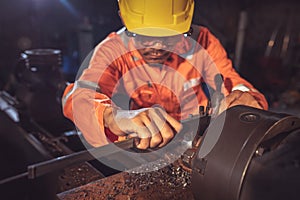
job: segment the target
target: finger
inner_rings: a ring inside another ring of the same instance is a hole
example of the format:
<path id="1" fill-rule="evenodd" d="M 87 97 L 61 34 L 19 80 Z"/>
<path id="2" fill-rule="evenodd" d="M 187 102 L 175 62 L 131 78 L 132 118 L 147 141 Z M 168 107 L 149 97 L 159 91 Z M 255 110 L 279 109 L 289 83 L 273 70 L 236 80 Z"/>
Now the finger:
<path id="1" fill-rule="evenodd" d="M 154 108 L 156 109 L 149 110 L 149 115 L 155 124 L 158 129 L 158 131 L 161 133 L 153 135 L 153 140 L 154 145 L 159 142 L 160 142 L 159 147 L 161 147 L 167 144 L 174 136 L 174 131 L 169 124 L 164 116 L 158 110 L 161 108 Z"/>
<path id="2" fill-rule="evenodd" d="M 163 141 L 162 137 L 160 133 L 160 131 L 156 124 L 159 119 L 160 121 L 161 119 L 157 115 L 153 109 L 149 109 L 148 112 L 147 110 L 148 116 L 143 118 L 143 122 L 146 128 L 147 128 L 151 135 L 150 142 L 150 148 L 153 148 L 157 146 Z M 156 120 L 156 123 L 155 122 Z"/>
<path id="3" fill-rule="evenodd" d="M 236 91 L 233 91 L 226 97 L 220 102 L 220 105 L 219 110 L 217 114 L 219 114 L 226 110 L 227 109 L 237 104 L 233 103 L 236 102 L 239 97 L 243 94 L 243 92 L 238 90 L 234 90 Z"/>
<path id="4" fill-rule="evenodd" d="M 157 115 L 153 114 L 156 112 L 152 109 L 149 109 L 146 116 L 142 118 L 142 121 L 145 126 L 149 131 L 151 133 L 151 137 L 159 133 L 159 129 L 156 124 L 156 122 L 158 119 Z"/>
<path id="5" fill-rule="evenodd" d="M 130 133 L 125 137 L 130 138 L 137 138 L 138 136 L 136 132 L 131 132 L 133 133 Z"/>
<path id="6" fill-rule="evenodd" d="M 151 126 L 149 126 L 149 128 L 153 136 L 160 133 L 166 121 L 167 120 L 156 112 L 156 109 L 150 109 L 149 111 L 148 109 L 148 113 L 150 120 L 151 118 Z"/>
<path id="7" fill-rule="evenodd" d="M 139 143 L 137 146 L 137 148 L 145 150 L 145 149 L 149 148 L 150 144 L 150 138 L 140 138 Z"/>
<path id="8" fill-rule="evenodd" d="M 182 124 L 167 113 L 163 110 L 164 109 L 159 108 L 154 109 L 158 112 L 155 112 L 159 114 L 159 115 L 163 116 L 164 120 L 165 118 L 166 120 L 174 129 L 177 133 L 181 131 L 182 129 Z"/>
<path id="9" fill-rule="evenodd" d="M 132 119 L 135 127 L 136 133 L 139 139 L 137 140 L 135 140 L 136 147 L 139 149 L 145 149 L 149 148 L 150 144 L 151 133 L 147 127 L 146 128 L 146 124 L 150 122 L 151 125 L 151 122 L 145 112 L 144 112 L 142 113 L 141 113 Z"/>
<path id="10" fill-rule="evenodd" d="M 134 137 L 134 146 L 137 147 L 140 143 L 140 138 L 136 137 L 135 139 Z"/>
<path id="11" fill-rule="evenodd" d="M 160 133 L 158 133 L 153 136 L 152 137 L 150 141 L 150 148 L 152 148 L 156 147 L 163 142 L 163 139 Z"/>
<path id="12" fill-rule="evenodd" d="M 258 102 L 256 100 L 250 93 L 244 92 L 239 98 L 230 105 L 230 107 L 238 105 L 244 105 L 253 107 L 261 109 L 262 108 Z"/>
<path id="13" fill-rule="evenodd" d="M 225 98 L 226 104 L 226 108 L 229 108 L 231 104 L 239 98 L 243 93 L 242 91 L 236 90 L 234 91 L 233 91 Z"/>
<path id="14" fill-rule="evenodd" d="M 145 113 L 144 113 L 139 114 L 139 115 L 132 119 L 135 132 L 139 138 L 149 138 L 151 137 L 151 133 L 147 127 L 147 124 L 151 123 L 151 122 L 148 117 Z"/>
<path id="15" fill-rule="evenodd" d="M 164 124 L 161 130 L 161 134 L 160 134 L 162 138 L 162 142 L 159 145 L 159 147 L 165 146 L 174 136 L 174 134 L 173 129 L 167 124 L 169 123 L 164 123 Z"/>
<path id="16" fill-rule="evenodd" d="M 246 92 L 244 92 L 244 93 L 240 98 L 244 103 L 245 101 L 247 106 L 248 105 L 253 107 L 262 109 L 262 107 L 259 103 L 250 93 Z"/>

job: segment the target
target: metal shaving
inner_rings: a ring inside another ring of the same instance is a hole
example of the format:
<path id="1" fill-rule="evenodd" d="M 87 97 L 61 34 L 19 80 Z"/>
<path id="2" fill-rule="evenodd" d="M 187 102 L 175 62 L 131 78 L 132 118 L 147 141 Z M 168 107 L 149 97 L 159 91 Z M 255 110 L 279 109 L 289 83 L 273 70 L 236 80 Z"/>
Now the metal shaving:
<path id="1" fill-rule="evenodd" d="M 131 176 L 131 180 L 127 180 L 125 181 L 131 182 L 135 182 L 135 185 L 142 189 L 143 190 L 147 190 L 149 185 L 158 184 L 160 184 L 166 186 L 166 184 L 170 190 L 175 189 L 179 187 L 184 188 L 191 184 L 191 174 L 188 172 L 184 170 L 179 166 L 172 164 L 160 169 L 153 171 L 149 172 L 148 173 L 146 169 L 145 172 L 140 173 L 136 173 L 132 172 Z"/>
<path id="2" fill-rule="evenodd" d="M 175 162 L 178 158 L 178 155 L 177 155 L 170 153 L 166 153 L 163 158 L 158 159 L 147 163 L 140 166 L 126 171 L 126 172 L 136 174 L 146 173 L 148 172 L 157 171 L 160 169 L 168 166 Z"/>

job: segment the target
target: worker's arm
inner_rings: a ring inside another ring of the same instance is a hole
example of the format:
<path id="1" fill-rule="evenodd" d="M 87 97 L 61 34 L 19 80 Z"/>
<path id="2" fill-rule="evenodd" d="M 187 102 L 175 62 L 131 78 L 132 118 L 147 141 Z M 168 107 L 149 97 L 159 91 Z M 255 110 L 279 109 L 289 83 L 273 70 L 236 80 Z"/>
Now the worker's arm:
<path id="1" fill-rule="evenodd" d="M 82 74 L 76 82 L 69 85 L 66 87 L 63 97 L 63 111 L 65 116 L 72 120 L 82 133 L 85 139 L 92 145 L 96 147 L 104 145 L 116 139 L 118 137 L 106 131 L 103 122 L 103 113 L 106 108 L 112 106 L 111 96 L 116 85 L 119 79 L 119 72 L 116 63 L 117 58 L 123 53 L 121 45 L 117 38 L 112 34 L 112 38 L 108 38 L 96 47 L 92 57 L 88 64 L 87 68 L 84 70 Z"/>
<path id="2" fill-rule="evenodd" d="M 224 93 L 225 97 L 222 103 L 222 107 L 224 110 L 224 107 L 228 108 L 235 105 L 245 105 L 254 107 L 262 109 L 268 109 L 268 104 L 263 94 L 258 91 L 255 87 L 239 75 L 235 70 L 232 65 L 232 61 L 228 58 L 225 50 L 217 38 L 210 33 L 206 28 L 203 28 L 199 36 L 200 45 L 206 49 L 207 53 L 207 58 L 204 76 L 205 81 L 214 88 L 216 88 L 214 79 L 216 74 L 222 74 L 224 80 L 222 92 Z"/>

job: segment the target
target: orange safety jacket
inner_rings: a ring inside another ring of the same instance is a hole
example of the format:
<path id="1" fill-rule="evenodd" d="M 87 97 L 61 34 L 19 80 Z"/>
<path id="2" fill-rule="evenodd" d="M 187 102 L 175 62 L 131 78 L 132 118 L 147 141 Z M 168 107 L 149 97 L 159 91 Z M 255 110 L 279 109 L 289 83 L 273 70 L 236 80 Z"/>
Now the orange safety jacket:
<path id="1" fill-rule="evenodd" d="M 68 85 L 63 95 L 63 111 L 65 116 L 72 120 L 82 133 L 87 141 L 94 146 L 101 146 L 119 138 L 104 127 L 103 118 L 104 109 L 108 106 L 116 106 L 126 109 L 136 109 L 150 107 L 155 105 L 159 105 L 165 109 L 169 114 L 178 120 L 183 119 L 192 114 L 197 114 L 200 106 L 207 106 L 208 101 L 208 97 L 201 86 L 203 82 L 214 89 L 216 88 L 214 78 L 216 74 L 222 74 L 224 81 L 222 91 L 226 97 L 232 91 L 237 89 L 250 92 L 263 108 L 267 110 L 268 106 L 265 97 L 235 71 L 230 60 L 218 39 L 205 27 L 193 25 L 193 34 L 189 40 L 186 39 L 176 45 L 172 53 L 165 63 L 159 67 L 148 66 L 134 45 L 134 39 L 126 34 L 126 29 L 124 28 L 117 32 L 112 33 L 96 47 L 87 67 L 75 82 Z"/>

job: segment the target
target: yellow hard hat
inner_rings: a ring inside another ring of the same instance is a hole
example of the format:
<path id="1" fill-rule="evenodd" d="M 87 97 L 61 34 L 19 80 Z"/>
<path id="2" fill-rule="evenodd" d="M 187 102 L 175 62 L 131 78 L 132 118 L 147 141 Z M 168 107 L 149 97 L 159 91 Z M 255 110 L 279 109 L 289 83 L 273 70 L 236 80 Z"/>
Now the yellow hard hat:
<path id="1" fill-rule="evenodd" d="M 118 0 L 120 14 L 124 24 L 129 31 L 137 34 L 149 36 L 170 36 L 174 35 L 188 32 L 190 28 L 193 16 L 194 8 L 194 0 Z"/>

